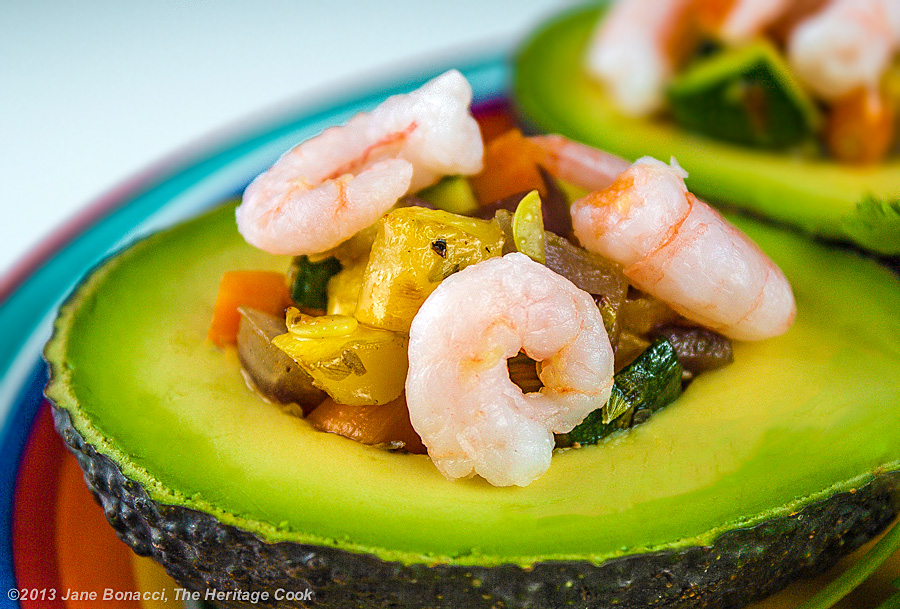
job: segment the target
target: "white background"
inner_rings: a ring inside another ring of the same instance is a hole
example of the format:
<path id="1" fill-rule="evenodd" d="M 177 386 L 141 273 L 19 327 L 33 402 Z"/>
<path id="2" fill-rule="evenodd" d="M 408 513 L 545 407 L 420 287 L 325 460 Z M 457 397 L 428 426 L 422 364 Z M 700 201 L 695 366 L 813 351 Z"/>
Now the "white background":
<path id="1" fill-rule="evenodd" d="M 457 57 L 464 59 L 512 48 L 542 20 L 572 3 L 566 0 L 384 0 L 377 2 L 326 0 L 265 1 L 209 0 L 0 0 L 0 210 L 0 278 L 44 239 L 95 200 L 154 163 L 191 147 L 203 149 L 294 108 L 313 107 L 324 101 L 410 72 L 427 72 Z"/>

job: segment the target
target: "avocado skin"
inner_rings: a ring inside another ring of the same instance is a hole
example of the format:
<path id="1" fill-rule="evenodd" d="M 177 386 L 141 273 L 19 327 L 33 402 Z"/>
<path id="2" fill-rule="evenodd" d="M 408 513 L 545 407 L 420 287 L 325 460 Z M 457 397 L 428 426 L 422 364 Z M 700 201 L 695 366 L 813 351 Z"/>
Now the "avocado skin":
<path id="1" fill-rule="evenodd" d="M 55 427 L 79 462 L 87 484 L 118 536 L 140 555 L 153 557 L 181 584 L 196 591 L 269 591 L 269 600 L 256 603 L 216 602 L 219 607 L 286 607 L 484 609 L 584 607 L 740 607 L 782 589 L 795 579 L 820 573 L 882 531 L 897 514 L 900 491 L 900 472 L 878 472 L 871 482 L 853 492 L 837 494 L 786 517 L 776 518 L 751 528 L 737 529 L 721 535 L 712 546 L 628 556 L 597 565 L 582 561 L 547 561 L 526 569 L 515 565 L 480 567 L 433 564 L 405 565 L 332 548 L 288 542 L 268 543 L 246 531 L 219 522 L 211 515 L 184 507 L 159 504 L 150 499 L 142 486 L 124 476 L 116 464 L 85 441 L 72 424 L 67 411 L 53 407 Z M 273 601 L 277 589 L 313 592 L 313 601 Z"/>

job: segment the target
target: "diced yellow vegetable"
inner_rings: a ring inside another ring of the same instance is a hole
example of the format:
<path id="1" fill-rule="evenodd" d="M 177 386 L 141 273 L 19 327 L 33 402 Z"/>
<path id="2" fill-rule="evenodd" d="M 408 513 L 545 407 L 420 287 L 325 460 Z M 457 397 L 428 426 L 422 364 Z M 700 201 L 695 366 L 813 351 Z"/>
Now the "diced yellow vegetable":
<path id="1" fill-rule="evenodd" d="M 517 250 L 541 264 L 545 263 L 545 235 L 542 211 L 542 202 L 538 191 L 532 190 L 519 203 L 513 216 L 512 231 Z"/>
<path id="2" fill-rule="evenodd" d="M 367 266 L 355 316 L 361 322 L 370 326 L 407 333 L 412 320 L 422 303 L 441 281 L 451 274 L 485 259 L 501 255 L 503 244 L 503 233 L 496 222 L 461 216 L 440 210 L 434 210 L 418 207 L 396 209 L 382 218 Z"/>
<path id="3" fill-rule="evenodd" d="M 286 313 L 286 324 L 291 335 L 297 338 L 309 339 L 314 338 L 326 338 L 345 337 L 353 333 L 358 328 L 358 322 L 354 317 L 342 315 L 333 315 L 313 316 L 302 313 L 292 306 Z"/>
<path id="4" fill-rule="evenodd" d="M 324 331 L 312 337 L 299 336 L 297 326 L 315 326 L 316 322 L 294 316 L 288 315 L 287 321 L 289 332 L 274 338 L 271 342 L 285 352 L 313 378 L 313 383 L 327 393 L 337 402 L 348 405 L 362 405 L 385 404 L 397 398 L 402 392 L 408 367 L 407 352 L 408 339 L 406 334 L 368 327 L 358 323 L 352 331 L 341 336 L 338 332 L 348 329 L 333 319 L 323 325 Z"/>
<path id="5" fill-rule="evenodd" d="M 368 257 L 345 267 L 331 278 L 327 286 L 327 306 L 326 313 L 330 315 L 355 315 L 368 261 Z"/>

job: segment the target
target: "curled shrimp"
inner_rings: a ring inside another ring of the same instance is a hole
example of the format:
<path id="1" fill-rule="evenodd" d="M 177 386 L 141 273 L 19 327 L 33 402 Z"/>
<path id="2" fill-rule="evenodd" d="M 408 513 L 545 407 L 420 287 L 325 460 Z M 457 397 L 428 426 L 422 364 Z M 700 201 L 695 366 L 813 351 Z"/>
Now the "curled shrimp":
<path id="1" fill-rule="evenodd" d="M 694 41 L 696 28 L 704 26 L 719 38 L 734 43 L 743 42 L 757 34 L 781 16 L 792 4 L 791 0 L 618 0 L 603 18 L 589 41 L 586 59 L 587 70 L 605 84 L 623 112 L 636 116 L 648 115 L 662 106 L 665 88 L 672 76 L 676 66 L 684 57 Z M 698 25 L 698 20 L 707 22 Z"/>
<path id="2" fill-rule="evenodd" d="M 565 433 L 582 421 L 587 414 L 606 404 L 613 383 L 613 354 L 599 311 L 591 297 L 566 279 L 518 252 L 473 265 L 445 279 L 422 305 L 411 326 L 406 394 L 412 425 L 420 435 L 435 465 L 449 479 L 478 474 L 496 486 L 527 485 L 548 470 L 554 445 L 553 433 Z M 524 394 L 510 379 L 506 360 L 522 351 L 541 363 L 540 376 L 544 386 L 539 392 Z"/>
<path id="3" fill-rule="evenodd" d="M 900 0 L 830 0 L 822 10 L 798 24 L 789 36 L 787 44 L 788 62 L 800 79 L 826 100 L 833 100 L 859 88 L 876 89 L 900 43 Z"/>
<path id="4" fill-rule="evenodd" d="M 248 243 L 271 253 L 294 255 L 319 253 L 335 246 L 375 222 L 403 196 L 432 184 L 446 174 L 476 174 L 482 167 L 483 147 L 479 126 L 469 112 L 472 90 L 465 78 L 456 70 L 451 70 L 432 80 L 413 92 L 390 97 L 371 112 L 358 114 L 342 126 L 330 128 L 293 148 L 248 186 L 237 212 L 238 228 Z"/>
<path id="5" fill-rule="evenodd" d="M 639 160 L 607 189 L 591 194 L 575 202 L 572 207 L 573 228 L 577 237 L 585 247 L 624 265 L 626 275 L 634 285 L 664 301 L 686 318 L 738 340 L 758 340 L 779 335 L 787 331 L 795 318 L 796 309 L 791 287 L 782 272 L 752 241 L 709 206 L 687 191 L 683 180 L 687 175 L 676 163 L 671 166 L 646 157 Z"/>

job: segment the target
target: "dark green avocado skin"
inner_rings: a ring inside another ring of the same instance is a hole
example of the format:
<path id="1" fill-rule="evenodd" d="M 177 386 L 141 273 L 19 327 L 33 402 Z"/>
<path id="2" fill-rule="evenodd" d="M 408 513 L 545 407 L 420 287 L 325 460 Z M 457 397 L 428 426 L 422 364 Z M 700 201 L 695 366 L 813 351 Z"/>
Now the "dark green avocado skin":
<path id="1" fill-rule="evenodd" d="M 269 600 L 256 603 L 216 602 L 219 607 L 284 607 L 480 609 L 591 607 L 740 607 L 783 588 L 794 579 L 821 572 L 880 532 L 897 514 L 900 472 L 882 473 L 854 492 L 839 494 L 789 516 L 774 519 L 752 528 L 734 530 L 720 536 L 712 546 L 631 556 L 596 565 L 585 562 L 547 561 L 527 569 L 511 565 L 490 568 L 446 565 L 407 565 L 379 560 L 375 556 L 297 543 L 267 543 L 250 533 L 218 522 L 212 515 L 178 506 L 167 506 L 152 501 L 141 486 L 125 477 L 115 463 L 95 450 L 73 427 L 68 412 L 54 408 L 55 426 L 81 465 L 87 484 L 118 534 L 139 555 L 154 557 L 182 585 L 206 595 L 207 588 L 224 593 L 269 591 Z M 277 589 L 312 592 L 310 600 L 276 602 L 273 597 Z"/>

